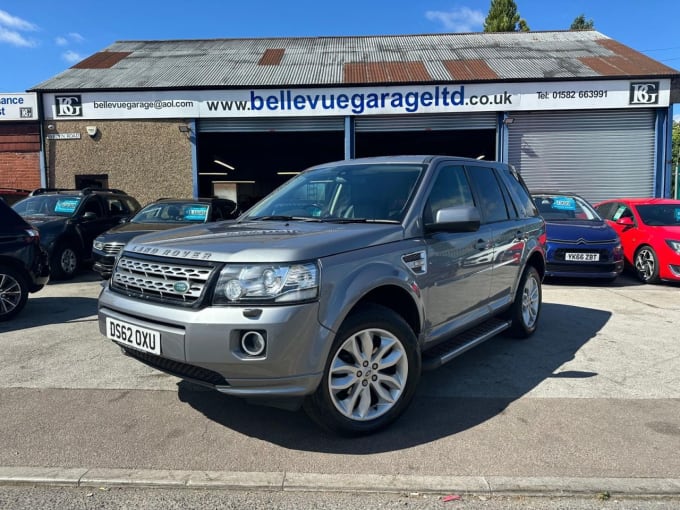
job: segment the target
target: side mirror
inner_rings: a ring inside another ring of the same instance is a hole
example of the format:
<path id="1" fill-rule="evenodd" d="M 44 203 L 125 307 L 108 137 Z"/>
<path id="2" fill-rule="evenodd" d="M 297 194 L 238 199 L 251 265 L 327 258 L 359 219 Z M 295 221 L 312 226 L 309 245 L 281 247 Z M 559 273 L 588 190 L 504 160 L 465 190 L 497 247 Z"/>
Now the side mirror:
<path id="1" fill-rule="evenodd" d="M 98 218 L 95 212 L 87 211 L 89 212 L 85 212 L 82 217 L 85 220 L 90 220 Z"/>
<path id="2" fill-rule="evenodd" d="M 627 216 L 628 217 L 622 217 L 618 219 L 615 223 L 622 226 L 627 227 L 632 227 L 634 226 L 634 222 L 632 218 Z"/>
<path id="3" fill-rule="evenodd" d="M 478 209 L 473 206 L 457 206 L 453 207 L 443 208 L 438 211 L 434 222 L 425 226 L 427 231 L 469 232 L 473 232 L 478 230 L 481 224 L 481 220 Z"/>

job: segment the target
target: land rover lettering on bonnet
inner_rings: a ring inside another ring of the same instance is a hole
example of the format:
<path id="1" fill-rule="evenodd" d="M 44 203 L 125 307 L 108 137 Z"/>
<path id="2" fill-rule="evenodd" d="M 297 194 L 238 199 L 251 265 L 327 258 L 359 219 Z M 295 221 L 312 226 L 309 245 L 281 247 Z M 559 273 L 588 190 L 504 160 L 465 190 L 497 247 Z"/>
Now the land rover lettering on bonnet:
<path id="1" fill-rule="evenodd" d="M 234 221 L 209 223 L 138 236 L 122 250 L 101 293 L 98 308 L 100 333 L 119 345 L 125 354 L 160 370 L 226 394 L 289 407 L 302 405 L 313 421 L 333 433 L 352 436 L 372 433 L 389 425 L 403 413 L 413 397 L 422 370 L 435 368 L 501 332 L 519 338 L 531 336 L 538 327 L 542 301 L 542 281 L 545 271 L 545 226 L 519 174 L 502 163 L 443 156 L 405 156 L 348 160 L 319 165 L 300 173 Z"/>

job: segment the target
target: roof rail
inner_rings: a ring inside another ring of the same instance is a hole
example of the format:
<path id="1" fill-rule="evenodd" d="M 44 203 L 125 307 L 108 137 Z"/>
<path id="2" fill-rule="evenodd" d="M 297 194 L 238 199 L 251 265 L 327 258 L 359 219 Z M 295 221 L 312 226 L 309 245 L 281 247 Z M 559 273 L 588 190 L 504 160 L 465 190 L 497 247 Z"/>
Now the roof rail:
<path id="1" fill-rule="evenodd" d="M 87 187 L 80 190 L 83 194 L 90 194 L 94 192 L 107 193 L 109 193 L 128 194 L 124 191 L 119 189 L 111 188 L 97 188 Z"/>
<path id="2" fill-rule="evenodd" d="M 34 196 L 44 194 L 50 192 L 72 191 L 77 191 L 77 190 L 66 188 L 38 188 L 30 192 L 30 196 Z"/>

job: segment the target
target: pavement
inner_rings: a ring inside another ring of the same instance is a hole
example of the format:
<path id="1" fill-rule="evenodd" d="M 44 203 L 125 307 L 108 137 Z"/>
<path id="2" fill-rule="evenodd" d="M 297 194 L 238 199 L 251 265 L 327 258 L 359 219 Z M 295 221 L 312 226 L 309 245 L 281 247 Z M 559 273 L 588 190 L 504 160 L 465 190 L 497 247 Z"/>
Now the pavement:
<path id="1" fill-rule="evenodd" d="M 350 440 L 323 435 L 302 413 L 261 407 L 199 388 L 153 370 L 121 355 L 118 348 L 98 335 L 95 305 L 101 282 L 86 273 L 72 282 L 54 283 L 32 297 L 22 315 L 0 329 L 0 484 L 87 487 L 168 487 L 284 491 L 310 491 L 564 495 L 607 493 L 624 496 L 680 496 L 680 345 L 677 338 L 679 304 L 677 285 L 643 286 L 627 276 L 610 285 L 552 284 L 544 285 L 544 306 L 537 334 L 522 342 L 500 337 L 478 347 L 437 370 L 423 375 L 416 397 L 406 414 L 388 430 L 370 437 Z"/>

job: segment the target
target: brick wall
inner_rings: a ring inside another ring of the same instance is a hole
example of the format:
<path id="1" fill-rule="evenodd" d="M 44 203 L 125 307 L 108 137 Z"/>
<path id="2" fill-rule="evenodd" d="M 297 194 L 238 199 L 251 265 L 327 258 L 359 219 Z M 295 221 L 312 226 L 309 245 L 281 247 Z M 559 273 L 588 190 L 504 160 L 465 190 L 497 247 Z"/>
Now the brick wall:
<path id="1" fill-rule="evenodd" d="M 0 187 L 27 189 L 32 189 L 40 187 L 40 140 L 39 125 L 30 123 L 26 124 L 0 124 Z"/>

